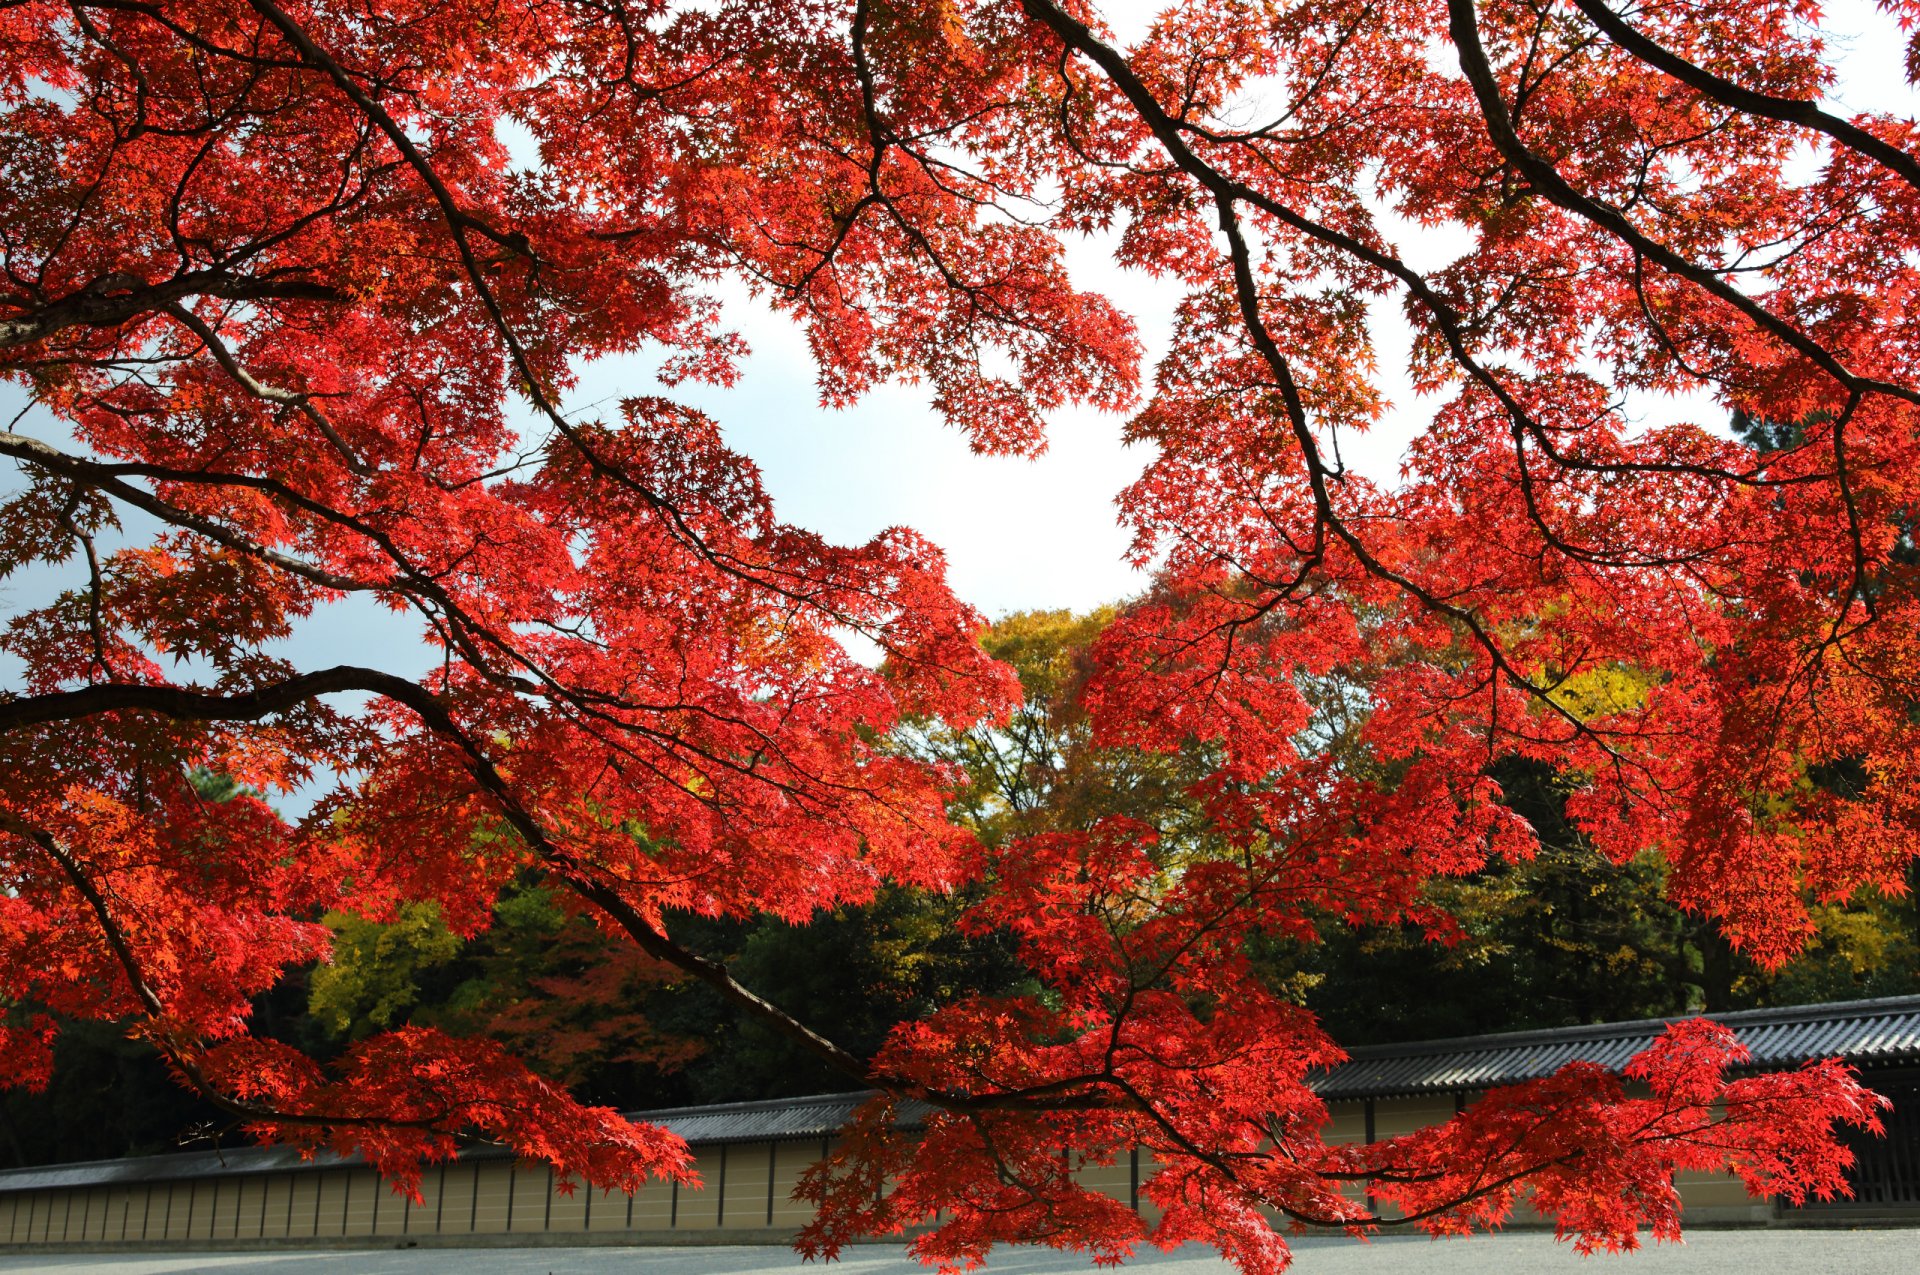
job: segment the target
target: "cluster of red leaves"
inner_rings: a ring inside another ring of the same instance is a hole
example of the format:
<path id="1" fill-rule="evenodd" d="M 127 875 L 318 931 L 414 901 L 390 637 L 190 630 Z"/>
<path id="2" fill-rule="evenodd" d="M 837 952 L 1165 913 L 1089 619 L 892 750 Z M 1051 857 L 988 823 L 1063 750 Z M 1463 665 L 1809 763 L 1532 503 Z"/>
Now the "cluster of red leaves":
<path id="1" fill-rule="evenodd" d="M 1726 1078 L 1726 1070 L 1748 1060 L 1748 1050 L 1724 1026 L 1698 1020 L 1676 1024 L 1628 1064 L 1624 1075 L 1651 1095 L 1631 1097 L 1620 1078 L 1590 1064 L 1568 1064 L 1551 1077 L 1491 1092 L 1453 1123 L 1347 1150 L 1349 1160 L 1364 1172 L 1377 1199 L 1394 1204 L 1434 1234 L 1457 1233 L 1501 1224 L 1525 1195 L 1580 1251 L 1632 1249 L 1642 1228 L 1664 1241 L 1680 1238 L 1680 1198 L 1671 1185 L 1675 1172 L 1734 1173 L 1756 1197 L 1778 1196 L 1796 1205 L 1812 1197 L 1831 1198 L 1847 1164 L 1846 1153 L 1823 1134 L 1835 1120 L 1878 1133 L 1886 1100 L 1864 1089 L 1846 1068 L 1825 1060 L 1795 1071 Z M 1450 1173 L 1434 1173 L 1434 1165 L 1456 1166 Z"/>
<path id="2" fill-rule="evenodd" d="M 1727 1077 L 1749 1054 L 1728 1029 L 1700 1020 L 1676 1024 L 1617 1075 L 1589 1063 L 1569 1063 L 1549 1077 L 1492 1091 L 1449 1122 L 1372 1143 L 1326 1143 L 1327 1111 L 1307 1082 L 1306 1070 L 1344 1058 L 1297 1010 L 1249 994 L 1202 1021 L 1175 998 L 1144 994 L 1121 1022 L 1070 1022 L 1031 1003 L 973 1005 L 916 1028 L 896 1044 L 928 1087 L 974 1097 L 929 1116 L 924 1137 L 896 1132 L 896 1102 L 879 1098 L 863 1111 L 847 1144 L 808 1175 L 799 1192 L 821 1210 L 800 1239 L 804 1254 L 832 1256 L 853 1236 L 930 1225 L 911 1244 L 916 1255 L 944 1271 L 976 1269 L 998 1243 L 1044 1244 L 1088 1252 L 1098 1264 L 1119 1264 L 1143 1241 L 1168 1250 L 1192 1241 L 1212 1245 L 1245 1271 L 1280 1272 L 1291 1263 L 1281 1232 L 1309 1224 L 1365 1234 L 1385 1222 L 1446 1236 L 1502 1226 L 1522 1203 L 1547 1216 L 1580 1252 L 1635 1249 L 1643 1230 L 1664 1241 L 1681 1235 L 1676 1172 L 1731 1172 L 1757 1196 L 1828 1199 L 1843 1189 L 1849 1155 L 1830 1135 L 1836 1121 L 1877 1133 L 1885 1103 L 1844 1066 L 1824 1060 L 1792 1072 Z M 1076 1178 L 1082 1169 L 1124 1161 L 1137 1147 L 1146 1170 L 1139 1194 L 1160 1211 L 1154 1224 Z M 1071 1101 L 1104 1088 L 1154 1094 L 1134 1108 Z"/>
<path id="3" fill-rule="evenodd" d="M 324 910 L 434 901 L 458 933 L 484 927 L 503 883 L 533 873 L 577 897 L 612 937 L 694 978 L 888 1097 L 813 1181 L 817 1249 L 945 1212 L 921 1254 L 963 1266 L 1009 1238 L 1125 1253 L 1139 1220 L 1073 1185 L 1073 1166 L 1148 1147 L 1160 1242 L 1205 1238 L 1252 1271 L 1286 1264 L 1268 1216 L 1374 1227 L 1361 1187 L 1438 1230 L 1499 1222 L 1523 1186 L 1586 1243 L 1672 1229 L 1671 1172 L 1705 1163 L 1700 1128 L 1756 1190 L 1820 1194 L 1842 1186 L 1835 1120 L 1871 1125 L 1873 1104 L 1841 1068 L 1721 1082 L 1728 1043 L 1694 1028 L 1647 1056 L 1642 1100 L 1590 1068 L 1487 1099 L 1447 1127 L 1363 1152 L 1326 1146 L 1306 1072 L 1339 1051 L 1247 967 L 1250 936 L 1311 937 L 1314 918 L 1415 922 L 1445 934 L 1422 883 L 1533 848 L 1488 771 L 1515 756 L 1558 769 L 1576 821 L 1608 855 L 1665 854 L 1675 894 L 1765 961 L 1793 951 L 1813 899 L 1900 887 L 1920 820 L 1916 373 L 1920 173 L 1910 121 L 1818 110 L 1830 72 L 1811 3 L 1679 1 L 1624 17 L 1601 0 L 1179 0 L 1125 50 L 1082 0 L 718 1 L 25 0 L 0 7 L 0 374 L 37 408 L 0 432 L 25 486 L 0 508 L 0 573 L 58 567 L 72 587 L 7 619 L 0 651 L 24 670 L 0 712 L 0 1080 L 44 1084 L 52 1023 L 123 1019 L 259 1136 L 366 1153 L 401 1183 L 473 1129 L 603 1186 L 685 1174 L 684 1147 L 576 1104 L 507 1055 L 410 1028 L 365 1040 L 333 1073 L 246 1034 L 251 1002 L 287 969 L 325 956 Z M 1107 633 L 1088 698 L 1103 743 L 1216 750 L 1221 764 L 1193 793 L 1231 853 L 1177 854 L 1125 821 L 981 851 L 943 816 L 953 778 L 887 746 L 903 717 L 990 722 L 1014 697 L 931 545 L 904 529 L 846 548 L 779 521 L 754 469 L 703 416 L 639 394 L 603 418 L 565 403 L 581 361 L 645 350 L 676 380 L 728 381 L 744 349 L 718 300 L 742 281 L 805 329 L 827 404 L 906 379 L 980 449 L 1031 454 L 1054 406 L 1135 407 L 1139 354 L 1127 319 L 1067 277 L 1066 238 L 1093 229 L 1180 298 L 1172 344 L 1128 429 L 1155 457 L 1121 508 L 1161 583 Z M 674 913 L 805 918 L 888 882 L 984 888 L 969 924 L 1015 935 L 1045 994 L 952 1006 L 857 1060 L 675 941 Z M 1369 313 L 1399 298 L 1431 418 L 1391 489 L 1344 471 L 1339 441 L 1383 417 Z M 414 616 L 438 658 L 430 672 L 294 667 L 281 642 L 355 598 Z M 203 797 L 196 769 L 269 793 L 333 777 L 333 789 L 295 825 L 254 797 Z M 1642 396 L 1699 390 L 1749 428 L 1637 418 Z M 1383 212 L 1465 243 L 1431 270 L 1399 253 Z M 901 1096 L 934 1104 L 927 1138 L 907 1147 L 880 1122 Z M 846 654 L 849 630 L 885 650 L 879 670 Z M 1332 748 L 1329 705 L 1359 724 Z"/>
<path id="4" fill-rule="evenodd" d="M 1920 168 L 1891 169 L 1849 145 L 1831 145 L 1814 179 L 1796 181 L 1786 160 L 1808 132 L 1731 106 L 1607 40 L 1581 20 L 1601 5 L 1472 4 L 1444 6 L 1196 6 L 1166 18 L 1129 64 L 1183 138 L 1173 185 L 1215 197 L 1145 200 L 1156 184 L 1108 169 L 1087 178 L 1086 203 L 1125 206 L 1137 259 L 1190 287 L 1152 402 L 1132 426 L 1162 453 L 1126 498 L 1141 554 L 1167 554 L 1167 601 L 1133 613 L 1112 636 L 1098 699 L 1113 739 L 1161 746 L 1185 732 L 1220 740 L 1247 777 L 1322 763 L 1301 741 L 1300 673 L 1365 687 L 1372 747 L 1474 809 L 1489 754 L 1534 756 L 1581 780 L 1573 813 L 1605 852 L 1624 858 L 1655 846 L 1677 863 L 1676 892 L 1763 961 L 1783 960 L 1802 941 L 1805 897 L 1841 898 L 1865 886 L 1899 890 L 1915 827 L 1913 476 L 1911 267 L 1886 256 L 1920 215 Z M 1708 74 L 1780 100 L 1818 97 L 1829 73 L 1804 6 L 1679 4 L 1635 15 L 1641 34 Z M 1392 491 L 1337 471 L 1337 436 L 1379 418 L 1366 313 L 1388 289 L 1402 291 L 1415 337 L 1414 384 L 1438 403 Z M 1763 454 L 1698 420 L 1639 429 L 1622 398 L 1705 388 L 1748 418 L 1791 427 Z M 1293 119 L 1267 133 L 1206 132 L 1193 119 L 1252 75 L 1305 86 Z M 1422 273 L 1399 258 L 1378 224 L 1381 204 L 1419 224 L 1469 227 L 1472 246 L 1444 269 Z M 1109 99 L 1101 154 L 1117 158 L 1146 145 L 1148 118 Z M 1243 275 L 1192 249 L 1227 216 L 1241 229 Z M 1366 785 L 1323 798 L 1339 819 L 1366 822 L 1384 798 Z M 1911 126 L 1869 115 L 1848 124 L 1897 149 Z M 1625 680 L 1635 694 L 1581 698 L 1581 691 Z M 1863 778 L 1839 789 L 1821 779 L 1837 765 Z"/>
<path id="5" fill-rule="evenodd" d="M 249 1037 L 218 1044 L 194 1060 L 207 1081 L 242 1100 L 274 1111 L 328 1113 L 328 1123 L 259 1121 L 254 1129 L 262 1139 L 363 1156 L 395 1186 L 418 1201 L 422 1167 L 452 1158 L 458 1145 L 452 1131 L 480 1136 L 508 1147 L 523 1159 L 551 1164 L 561 1191 L 569 1194 L 581 1183 L 632 1194 L 654 1176 L 699 1186 L 685 1142 L 664 1129 L 635 1123 L 607 1107 L 582 1107 L 562 1087 L 533 1076 L 492 1040 L 455 1038 L 429 1029 L 406 1027 L 355 1044 L 327 1075 L 290 1046 Z"/>

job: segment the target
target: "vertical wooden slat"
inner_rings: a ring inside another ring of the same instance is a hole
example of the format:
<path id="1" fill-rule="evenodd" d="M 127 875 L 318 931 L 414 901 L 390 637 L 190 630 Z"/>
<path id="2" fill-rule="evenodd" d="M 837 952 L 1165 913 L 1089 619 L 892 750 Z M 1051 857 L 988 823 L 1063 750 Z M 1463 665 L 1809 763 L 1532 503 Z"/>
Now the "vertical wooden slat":
<path id="1" fill-rule="evenodd" d="M 774 1192 L 773 1225 L 799 1227 L 812 1220 L 814 1213 L 812 1205 L 793 1199 L 793 1191 L 800 1178 L 816 1161 L 816 1148 L 812 1143 L 784 1142 L 778 1144 L 777 1164 L 779 1179 Z"/>
<path id="2" fill-rule="evenodd" d="M 465 1163 L 454 1162 L 442 1165 L 433 1221 L 433 1233 L 455 1235 L 471 1233 L 476 1205 L 473 1195 L 474 1176 Z M 421 1226 L 426 1229 L 424 1214 Z"/>
<path id="3" fill-rule="evenodd" d="M 1373 1099 L 1369 1098 L 1364 1101 L 1363 1109 L 1364 1115 L 1364 1140 L 1368 1145 L 1377 1142 L 1376 1125 L 1376 1105 Z M 1368 1211 L 1377 1214 L 1378 1210 L 1376 1199 L 1372 1191 L 1368 1190 L 1365 1198 Z"/>
<path id="4" fill-rule="evenodd" d="M 549 1166 L 546 1202 L 545 1230 L 556 1234 L 581 1233 L 588 1229 L 591 1215 L 590 1206 L 594 1191 L 590 1184 L 575 1182 L 572 1194 L 563 1194 L 560 1189 L 563 1180 Z"/>
<path id="5" fill-rule="evenodd" d="M 327 1195 L 327 1185 L 332 1175 L 324 1172 L 314 1173 L 312 1232 L 313 1236 L 317 1237 L 321 1234 L 322 1217 Z"/>
<path id="6" fill-rule="evenodd" d="M 777 1143 L 768 1141 L 766 1208 L 765 1224 L 769 1227 L 773 1225 L 775 1185 L 777 1174 Z"/>
<path id="7" fill-rule="evenodd" d="M 518 1233 L 530 1233 L 544 1230 L 552 1197 L 550 1169 L 536 1173 L 530 1164 L 526 1172 L 516 1172 L 513 1193 L 513 1224 L 509 1229 Z"/>
<path id="8" fill-rule="evenodd" d="M 475 1182 L 476 1197 L 474 1230 L 483 1234 L 505 1233 L 508 1229 L 509 1218 L 514 1211 L 514 1172 L 512 1163 L 497 1161 L 477 1162 Z"/>

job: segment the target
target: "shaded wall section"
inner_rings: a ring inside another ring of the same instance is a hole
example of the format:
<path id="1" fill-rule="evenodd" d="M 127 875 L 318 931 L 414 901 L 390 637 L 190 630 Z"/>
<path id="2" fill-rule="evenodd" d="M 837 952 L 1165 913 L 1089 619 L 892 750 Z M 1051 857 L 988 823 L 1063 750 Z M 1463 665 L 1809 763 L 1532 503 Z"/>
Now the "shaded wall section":
<path id="1" fill-rule="evenodd" d="M 811 1219 L 811 1208 L 792 1199 L 801 1174 L 831 1151 L 836 1134 L 869 1094 L 836 1095 L 635 1113 L 633 1118 L 669 1128 L 691 1144 L 704 1185 L 697 1190 L 656 1183 L 630 1197 L 581 1187 L 565 1192 L 547 1166 L 516 1161 L 496 1148 L 479 1148 L 425 1172 L 418 1203 L 395 1192 L 364 1164 L 270 1148 L 199 1152 L 0 1172 L 0 1247 L 121 1245 L 167 1248 L 267 1245 L 544 1242 L 672 1243 L 787 1238 Z M 1648 1021 L 1357 1048 L 1349 1062 L 1314 1078 L 1333 1115 L 1330 1139 L 1371 1142 L 1444 1121 L 1488 1087 L 1541 1076 L 1576 1058 L 1618 1068 L 1666 1025 Z M 1757 1070 L 1790 1067 L 1816 1057 L 1844 1056 L 1896 1102 L 1886 1139 L 1860 1142 L 1855 1201 L 1826 1208 L 1920 1216 L 1920 996 L 1720 1015 L 1752 1049 Z M 1773 1202 L 1751 1200 L 1732 1177 L 1690 1174 L 1679 1183 L 1690 1221 L 1766 1222 L 1795 1220 Z M 1154 1216 L 1139 1190 L 1155 1169 L 1149 1154 L 1133 1153 L 1106 1164 L 1082 1163 L 1082 1183 Z M 907 1103 L 901 1115 L 911 1128 L 929 1109 Z"/>

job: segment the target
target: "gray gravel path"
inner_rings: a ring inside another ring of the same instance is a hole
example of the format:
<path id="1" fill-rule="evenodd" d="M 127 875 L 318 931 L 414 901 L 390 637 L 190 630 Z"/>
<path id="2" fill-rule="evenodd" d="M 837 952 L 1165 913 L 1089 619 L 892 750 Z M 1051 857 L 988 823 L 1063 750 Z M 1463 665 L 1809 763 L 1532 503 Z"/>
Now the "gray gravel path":
<path id="1" fill-rule="evenodd" d="M 1683 1246 L 1652 1246 L 1635 1254 L 1581 1259 L 1542 1232 L 1518 1232 L 1446 1242 L 1398 1236 L 1363 1245 L 1345 1239 L 1313 1237 L 1296 1241 L 1295 1275 L 1553 1275 L 1865 1275 L 1882 1272 L 1904 1275 L 1920 1272 L 1920 1230 L 1695 1230 Z M 51 1275 L 403 1275 L 682 1275 L 782 1275 L 821 1270 L 802 1266 L 791 1251 L 774 1247 L 658 1248 L 598 1248 L 577 1249 L 436 1249 L 153 1255 L 0 1255 L 0 1272 L 47 1272 Z M 1049 1252 L 1001 1250 L 987 1268 L 991 1275 L 1057 1275 L 1089 1269 L 1084 1258 Z M 1231 1269 L 1209 1252 L 1189 1247 L 1171 1254 L 1144 1251 L 1127 1267 L 1164 1275 L 1222 1275 Z M 855 1248 L 830 1271 L 842 1275 L 913 1275 L 921 1269 L 892 1245 Z"/>

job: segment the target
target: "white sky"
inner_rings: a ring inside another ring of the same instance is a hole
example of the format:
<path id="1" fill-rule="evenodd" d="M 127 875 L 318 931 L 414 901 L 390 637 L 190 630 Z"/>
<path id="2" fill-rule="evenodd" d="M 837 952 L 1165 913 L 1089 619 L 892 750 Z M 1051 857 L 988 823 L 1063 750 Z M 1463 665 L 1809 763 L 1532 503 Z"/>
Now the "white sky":
<path id="1" fill-rule="evenodd" d="M 783 520 L 821 532 L 839 543 L 859 543 L 893 525 L 912 526 L 948 551 L 951 580 L 959 594 L 991 616 L 1031 607 L 1085 608 L 1130 594 L 1145 582 L 1122 561 L 1128 537 L 1117 521 L 1114 498 L 1149 459 L 1120 445 L 1121 420 L 1082 409 L 1053 414 L 1048 453 L 1036 460 L 975 456 L 959 434 L 936 421 L 923 388 L 887 387 L 848 410 L 829 412 L 817 406 L 813 369 L 799 331 L 761 306 L 743 303 L 730 317 L 754 348 L 739 384 L 727 390 L 685 386 L 669 393 L 712 414 L 733 446 L 758 462 Z M 1843 77 L 1832 98 L 1845 113 L 1868 108 L 1920 113 L 1902 70 L 1904 37 L 1868 0 L 1831 5 Z M 424 663 L 417 622 L 359 603 L 330 608 L 289 642 L 287 654 L 305 667 L 355 661 L 415 674 Z M 1342 437 L 1347 463 L 1380 481 L 1392 481 L 1404 446 L 1426 417 L 1403 378 L 1407 338 L 1393 298 L 1376 309 L 1375 333 L 1385 390 L 1396 405 L 1381 428 L 1366 438 Z M 1137 319 L 1150 367 L 1164 347 L 1175 291 L 1113 268 L 1099 241 L 1074 244 L 1069 261 L 1077 283 L 1103 292 Z M 606 360 L 587 369 L 572 405 L 659 391 L 644 357 Z M 36 571 L 0 585 L 0 618 L 48 598 L 56 573 Z M 1101 5 L 1124 40 L 1138 34 L 1156 6 L 1138 2 Z M 1395 237 L 1418 264 L 1449 255 L 1448 243 L 1408 228 Z M 1699 421 L 1698 404 L 1640 404 L 1650 419 L 1681 411 Z M 0 659 L 0 687 L 14 680 L 18 668 Z M 18 394 L 0 390 L 0 412 L 10 415 Z M 0 491 L 12 485 L 0 471 Z"/>
<path id="2" fill-rule="evenodd" d="M 1122 561 L 1128 537 L 1117 521 L 1114 498 L 1150 458 L 1120 444 L 1121 418 L 1078 409 L 1053 414 L 1048 453 L 1037 460 L 972 455 L 962 437 L 933 418 L 925 390 L 892 387 L 843 412 L 822 411 L 806 395 L 813 376 L 803 340 L 787 322 L 763 310 L 757 318 L 736 320 L 755 350 L 739 385 L 728 391 L 675 391 L 719 420 L 731 445 L 758 461 L 783 518 L 845 542 L 861 541 L 890 525 L 911 525 L 945 548 L 958 594 L 993 616 L 1028 608 L 1085 608 L 1138 591 L 1146 580 Z M 1843 73 L 1832 99 L 1844 113 L 1871 108 L 1920 114 L 1920 97 L 1903 80 L 1904 37 L 1868 0 L 1847 0 L 1829 6 Z M 1341 437 L 1348 465 L 1378 481 L 1392 482 L 1406 444 L 1427 420 L 1404 375 L 1409 342 L 1396 295 L 1376 307 L 1373 328 L 1384 388 L 1396 406 L 1368 438 Z M 1164 350 L 1176 291 L 1115 267 L 1098 241 L 1073 244 L 1068 261 L 1077 284 L 1103 292 L 1138 321 L 1149 368 Z M 1455 251 L 1444 235 L 1408 226 L 1395 234 L 1412 262 L 1427 266 Z M 588 402 L 632 382 L 630 361 L 611 361 L 591 370 L 578 401 Z M 1157 4 L 1100 3 L 1122 40 L 1143 32 Z M 1634 404 L 1649 419 L 1681 412 L 1704 424 L 1700 402 Z"/>

